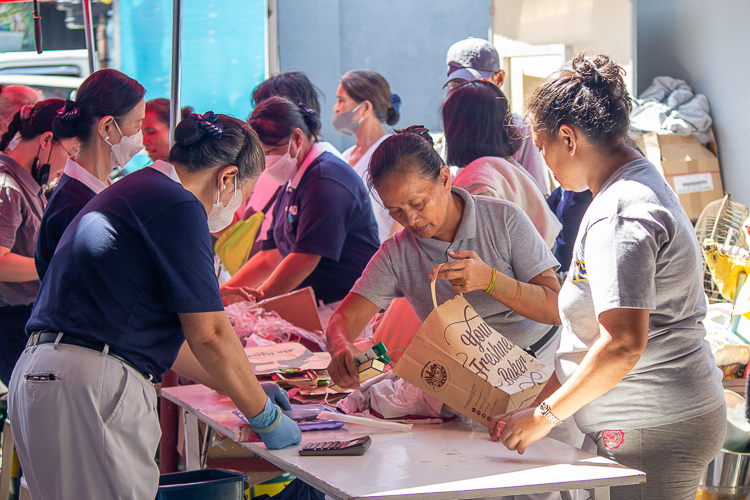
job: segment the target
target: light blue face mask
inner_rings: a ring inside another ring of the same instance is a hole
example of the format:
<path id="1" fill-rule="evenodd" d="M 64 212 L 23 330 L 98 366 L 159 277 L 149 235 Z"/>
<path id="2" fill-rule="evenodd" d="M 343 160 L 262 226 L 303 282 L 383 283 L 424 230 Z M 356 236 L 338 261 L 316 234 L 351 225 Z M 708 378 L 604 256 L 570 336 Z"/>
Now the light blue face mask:
<path id="1" fill-rule="evenodd" d="M 353 118 L 357 110 L 361 107 L 364 101 L 349 111 L 341 113 L 334 113 L 332 120 L 332 125 L 336 131 L 342 135 L 349 136 L 354 136 L 362 122 L 363 118 L 355 122 Z"/>

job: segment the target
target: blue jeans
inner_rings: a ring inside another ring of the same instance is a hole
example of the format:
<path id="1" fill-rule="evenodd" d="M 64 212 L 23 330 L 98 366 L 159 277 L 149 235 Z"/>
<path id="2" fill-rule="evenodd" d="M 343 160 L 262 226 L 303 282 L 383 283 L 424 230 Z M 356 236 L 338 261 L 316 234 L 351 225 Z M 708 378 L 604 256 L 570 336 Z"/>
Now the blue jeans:
<path id="1" fill-rule="evenodd" d="M 9 385 L 12 373 L 15 365 L 25 348 L 28 338 L 25 333 L 25 327 L 30 317 L 32 309 L 32 305 L 0 307 L 0 381 L 7 386 Z"/>

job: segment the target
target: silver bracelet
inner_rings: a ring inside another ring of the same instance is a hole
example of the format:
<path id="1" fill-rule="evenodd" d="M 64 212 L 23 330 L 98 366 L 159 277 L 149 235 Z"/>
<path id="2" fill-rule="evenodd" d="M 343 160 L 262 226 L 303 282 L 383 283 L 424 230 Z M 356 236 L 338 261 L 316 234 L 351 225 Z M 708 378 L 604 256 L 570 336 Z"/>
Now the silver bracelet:
<path id="1" fill-rule="evenodd" d="M 555 427 L 561 425 L 563 421 L 554 416 L 546 400 L 545 400 L 540 404 L 539 408 L 541 412 Z"/>

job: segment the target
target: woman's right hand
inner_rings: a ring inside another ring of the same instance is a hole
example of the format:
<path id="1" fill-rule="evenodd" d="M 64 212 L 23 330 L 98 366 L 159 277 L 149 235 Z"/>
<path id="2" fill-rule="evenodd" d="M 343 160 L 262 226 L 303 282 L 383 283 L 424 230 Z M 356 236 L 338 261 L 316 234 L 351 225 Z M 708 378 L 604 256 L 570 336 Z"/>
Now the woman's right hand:
<path id="1" fill-rule="evenodd" d="M 328 372 L 335 384 L 344 389 L 355 389 L 359 388 L 359 376 L 356 366 L 355 359 L 359 352 L 354 345 L 350 343 L 346 343 L 339 347 L 332 356 L 332 359 L 328 367 Z"/>

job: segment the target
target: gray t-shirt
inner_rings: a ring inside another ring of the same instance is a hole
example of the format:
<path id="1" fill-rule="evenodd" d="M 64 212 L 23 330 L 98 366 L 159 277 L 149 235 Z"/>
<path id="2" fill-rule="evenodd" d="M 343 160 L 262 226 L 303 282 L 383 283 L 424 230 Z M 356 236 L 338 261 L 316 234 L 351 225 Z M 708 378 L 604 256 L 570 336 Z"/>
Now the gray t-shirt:
<path id="1" fill-rule="evenodd" d="M 601 313 L 618 308 L 650 309 L 648 343 L 639 361 L 627 376 L 612 389 L 577 412 L 574 419 L 584 433 L 606 430 L 637 429 L 670 424 L 708 413 L 723 404 L 721 374 L 704 338 L 706 333 L 702 321 L 707 311 L 702 284 L 702 258 L 694 230 L 676 195 L 653 165 L 643 158 L 629 163 L 617 170 L 594 199 L 583 218 L 574 248 L 570 273 L 558 297 L 563 329 L 561 343 L 556 356 L 556 373 L 562 384 L 570 378 L 600 334 L 598 318 Z"/>
<path id="2" fill-rule="evenodd" d="M 453 187 L 452 192 L 462 197 L 465 202 L 464 213 L 454 241 L 450 243 L 431 238 L 421 239 L 404 230 L 384 242 L 368 264 L 362 276 L 354 285 L 352 292 L 362 296 L 381 308 L 386 308 L 392 299 L 406 297 L 420 321 L 424 322 L 433 309 L 429 276 L 433 267 L 454 259 L 448 258 L 447 251 L 472 250 L 486 263 L 506 275 L 526 283 L 544 270 L 559 268 L 558 263 L 526 214 L 517 206 L 509 202 L 482 196 L 474 196 L 462 189 Z M 463 295 L 488 324 L 522 348 L 526 348 L 538 341 L 551 327 L 520 316 L 481 290 L 477 290 Z M 436 284 L 436 294 L 439 305 L 456 296 L 447 280 L 439 280 Z"/>
<path id="3" fill-rule="evenodd" d="M 0 153 L 0 246 L 9 248 L 10 252 L 21 256 L 33 258 L 40 224 L 46 201 L 41 193 L 41 188 L 31 175 L 11 157 Z M 27 305 L 33 303 L 39 289 L 39 280 L 27 282 L 0 282 L 0 307 Z"/>

